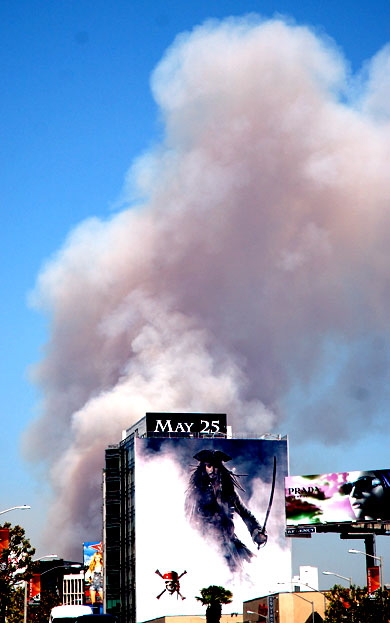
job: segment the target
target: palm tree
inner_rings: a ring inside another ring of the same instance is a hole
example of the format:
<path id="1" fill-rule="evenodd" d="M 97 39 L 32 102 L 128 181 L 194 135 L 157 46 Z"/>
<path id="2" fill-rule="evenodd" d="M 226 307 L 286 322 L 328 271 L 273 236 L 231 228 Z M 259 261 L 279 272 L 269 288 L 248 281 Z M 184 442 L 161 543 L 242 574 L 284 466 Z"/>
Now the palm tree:
<path id="1" fill-rule="evenodd" d="M 196 599 L 200 601 L 202 604 L 207 606 L 206 611 L 206 623 L 219 623 L 222 612 L 222 604 L 227 604 L 232 601 L 233 595 L 231 591 L 220 586 L 211 585 L 208 587 L 200 590 L 201 596 L 196 596 Z"/>

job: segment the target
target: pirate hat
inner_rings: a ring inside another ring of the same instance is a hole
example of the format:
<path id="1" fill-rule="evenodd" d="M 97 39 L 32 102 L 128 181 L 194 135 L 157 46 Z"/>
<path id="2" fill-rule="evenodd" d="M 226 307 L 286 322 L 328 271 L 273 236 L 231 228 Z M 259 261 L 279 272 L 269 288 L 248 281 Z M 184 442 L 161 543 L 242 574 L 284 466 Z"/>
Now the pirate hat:
<path id="1" fill-rule="evenodd" d="M 205 463 L 209 463 L 210 465 L 217 466 L 221 465 L 223 461 L 224 462 L 231 460 L 231 457 L 222 451 L 218 450 L 204 449 L 206 450 L 202 450 L 195 455 L 194 454 L 194 458 L 201 462 Z"/>

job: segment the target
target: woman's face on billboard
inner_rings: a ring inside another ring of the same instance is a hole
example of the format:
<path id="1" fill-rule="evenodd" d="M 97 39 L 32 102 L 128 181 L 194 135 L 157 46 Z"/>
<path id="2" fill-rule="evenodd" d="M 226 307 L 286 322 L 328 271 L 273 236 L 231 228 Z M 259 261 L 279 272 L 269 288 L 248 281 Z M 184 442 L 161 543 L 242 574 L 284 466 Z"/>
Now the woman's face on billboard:
<path id="1" fill-rule="evenodd" d="M 356 519 L 366 520 L 385 519 L 386 511 L 384 501 L 384 489 L 381 480 L 375 476 L 374 472 L 355 472 L 353 475 L 353 480 L 349 481 L 348 485 L 350 488 L 349 496 L 352 509 L 355 515 Z"/>

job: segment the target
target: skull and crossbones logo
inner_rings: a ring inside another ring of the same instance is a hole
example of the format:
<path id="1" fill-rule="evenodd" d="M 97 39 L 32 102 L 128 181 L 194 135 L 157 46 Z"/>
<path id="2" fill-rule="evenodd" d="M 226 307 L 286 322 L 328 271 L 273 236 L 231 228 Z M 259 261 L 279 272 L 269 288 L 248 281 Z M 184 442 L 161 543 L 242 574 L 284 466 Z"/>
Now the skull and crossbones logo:
<path id="1" fill-rule="evenodd" d="M 184 571 L 179 575 L 176 571 L 170 571 L 163 574 L 157 569 L 155 572 L 158 575 L 163 579 L 165 583 L 165 587 L 163 591 L 157 596 L 157 600 L 167 591 L 170 595 L 177 594 L 177 598 L 180 596 L 183 601 L 185 598 L 180 592 L 180 584 L 179 579 L 188 572 Z"/>

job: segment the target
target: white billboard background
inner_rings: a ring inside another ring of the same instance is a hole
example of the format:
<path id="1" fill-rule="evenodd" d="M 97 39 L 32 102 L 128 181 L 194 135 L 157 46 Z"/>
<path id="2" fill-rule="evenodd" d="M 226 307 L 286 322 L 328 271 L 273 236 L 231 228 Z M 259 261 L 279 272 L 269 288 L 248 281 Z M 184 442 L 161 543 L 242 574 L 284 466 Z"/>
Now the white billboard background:
<path id="1" fill-rule="evenodd" d="M 145 439 L 136 439 L 135 491 L 136 525 L 136 593 L 137 621 L 145 621 L 165 615 L 195 614 L 205 616 L 205 608 L 195 598 L 202 588 L 213 584 L 220 585 L 232 591 L 233 603 L 223 606 L 223 613 L 242 612 L 242 601 L 278 591 L 278 582 L 289 581 L 291 577 L 291 555 L 290 542 L 284 538 L 285 519 L 284 502 L 284 471 L 278 475 L 272 508 L 267 525 L 268 544 L 259 550 L 253 542 L 245 525 L 240 517 L 235 517 L 236 534 L 255 555 L 250 563 L 245 563 L 242 572 L 232 574 L 221 555 L 212 544 L 190 526 L 184 514 L 184 503 L 190 472 L 183 470 L 177 455 L 165 452 L 146 457 L 143 453 Z M 257 478 L 252 481 L 252 497 L 244 502 L 262 525 L 270 496 L 270 483 Z M 158 599 L 165 586 L 164 580 L 155 573 L 157 568 L 163 574 L 173 570 L 180 574 L 187 571 L 180 580 L 180 591 L 184 599 L 166 592 Z M 193 454 L 200 450 L 201 446 L 195 445 Z M 245 477 L 241 482 L 245 487 Z"/>

